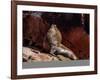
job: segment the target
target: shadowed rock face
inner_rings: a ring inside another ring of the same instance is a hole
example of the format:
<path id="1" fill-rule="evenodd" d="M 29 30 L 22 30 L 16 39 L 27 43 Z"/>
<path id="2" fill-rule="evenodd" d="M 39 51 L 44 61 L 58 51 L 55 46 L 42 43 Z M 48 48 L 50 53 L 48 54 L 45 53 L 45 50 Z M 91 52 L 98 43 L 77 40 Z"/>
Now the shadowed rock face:
<path id="1" fill-rule="evenodd" d="M 41 47 L 39 48 L 43 47 L 43 41 L 45 40 L 46 34 L 49 28 L 48 24 L 47 23 L 42 20 L 44 19 L 34 16 L 29 15 L 24 18 L 23 19 L 23 46 L 32 46 L 30 45 Z"/>
<path id="2" fill-rule="evenodd" d="M 89 36 L 84 29 L 84 27 L 82 27 L 81 20 L 81 16 L 78 14 L 75 15 L 71 14 L 51 13 L 42 13 L 42 11 L 40 17 L 38 16 L 32 15 L 29 13 L 25 16 L 23 18 L 23 46 L 33 47 L 37 48 L 41 51 L 43 51 L 49 53 L 50 48 L 47 39 L 46 41 L 46 36 L 47 32 L 50 27 L 51 24 L 56 24 L 58 28 L 61 32 L 62 36 L 62 44 L 66 46 L 72 50 L 73 50 L 73 51 L 79 59 L 89 59 Z M 86 18 L 85 20 L 88 21 L 87 23 L 88 24 L 89 21 Z"/>
<path id="3" fill-rule="evenodd" d="M 67 46 L 73 51 L 75 51 L 73 52 L 77 55 L 75 56 L 78 56 L 79 59 L 88 59 L 89 57 L 89 37 L 87 33 L 86 33 L 82 27 L 75 27 L 77 28 L 73 28 L 68 32 L 63 32 L 62 30 L 62 39 L 63 37 L 62 42 L 65 46 Z M 66 34 L 68 35 L 63 35 Z"/>

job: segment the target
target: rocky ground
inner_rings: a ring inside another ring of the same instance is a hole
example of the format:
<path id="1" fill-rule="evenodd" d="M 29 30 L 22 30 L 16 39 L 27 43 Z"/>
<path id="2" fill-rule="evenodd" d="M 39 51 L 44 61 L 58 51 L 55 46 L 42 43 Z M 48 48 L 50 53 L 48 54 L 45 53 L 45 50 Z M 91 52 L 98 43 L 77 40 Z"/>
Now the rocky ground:
<path id="1" fill-rule="evenodd" d="M 50 61 L 69 61 L 70 59 L 62 55 L 52 55 L 48 53 L 44 53 L 39 51 L 38 50 L 26 47 L 23 47 L 23 62 L 32 62 L 36 61 L 34 62 L 39 61 L 43 61 L 41 62 Z"/>

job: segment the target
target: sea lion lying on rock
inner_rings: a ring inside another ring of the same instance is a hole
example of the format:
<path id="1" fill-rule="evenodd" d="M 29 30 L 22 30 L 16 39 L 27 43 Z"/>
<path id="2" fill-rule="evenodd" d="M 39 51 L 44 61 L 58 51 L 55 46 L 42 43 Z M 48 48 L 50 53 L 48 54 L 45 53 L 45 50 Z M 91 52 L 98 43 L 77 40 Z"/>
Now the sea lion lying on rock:
<path id="1" fill-rule="evenodd" d="M 53 55 L 55 55 L 55 53 L 60 54 L 62 54 L 70 58 L 71 59 L 75 60 L 78 59 L 72 50 L 71 50 L 65 46 L 61 43 L 62 41 L 62 36 L 59 30 L 55 24 L 52 24 L 50 29 L 49 29 L 47 33 L 47 37 L 49 44 L 51 48 L 50 53 Z"/>

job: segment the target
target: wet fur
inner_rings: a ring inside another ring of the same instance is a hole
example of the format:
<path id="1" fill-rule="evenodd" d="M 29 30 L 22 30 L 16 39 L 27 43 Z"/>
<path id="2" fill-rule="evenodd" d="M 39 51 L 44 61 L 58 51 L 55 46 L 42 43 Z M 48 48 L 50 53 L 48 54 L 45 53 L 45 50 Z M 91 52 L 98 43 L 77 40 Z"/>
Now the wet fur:
<path id="1" fill-rule="evenodd" d="M 54 53 L 61 54 L 62 54 L 70 58 L 71 59 L 76 60 L 77 58 L 73 51 L 68 48 L 62 44 L 61 45 L 62 40 L 62 36 L 60 31 L 59 30 L 56 26 L 55 24 L 52 24 L 50 29 L 48 30 L 47 34 L 47 38 L 51 48 L 50 53 L 54 55 L 56 54 Z"/>

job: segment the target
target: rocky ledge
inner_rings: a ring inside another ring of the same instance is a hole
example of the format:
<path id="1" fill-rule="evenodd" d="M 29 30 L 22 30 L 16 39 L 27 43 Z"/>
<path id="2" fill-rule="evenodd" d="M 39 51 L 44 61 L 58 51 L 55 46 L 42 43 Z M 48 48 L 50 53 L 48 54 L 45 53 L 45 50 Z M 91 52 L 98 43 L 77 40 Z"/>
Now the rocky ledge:
<path id="1" fill-rule="evenodd" d="M 70 59 L 69 58 L 62 55 L 52 55 L 48 53 L 41 52 L 38 50 L 31 48 L 27 47 L 23 47 L 23 57 L 22 55 L 23 59 L 23 62 L 30 62 L 43 61 L 41 62 L 50 61 L 70 61 Z"/>

